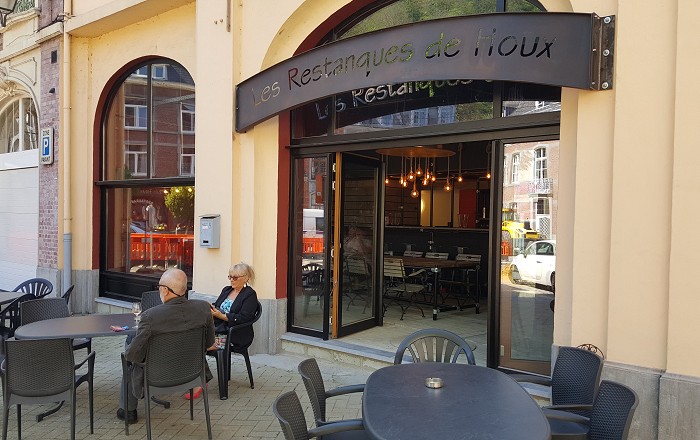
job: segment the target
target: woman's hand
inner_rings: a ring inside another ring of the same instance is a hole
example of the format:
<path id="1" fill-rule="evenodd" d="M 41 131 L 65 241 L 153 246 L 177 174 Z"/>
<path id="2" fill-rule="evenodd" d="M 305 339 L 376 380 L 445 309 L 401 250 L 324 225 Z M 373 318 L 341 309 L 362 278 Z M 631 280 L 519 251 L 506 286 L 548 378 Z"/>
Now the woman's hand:
<path id="1" fill-rule="evenodd" d="M 227 320 L 226 315 L 222 312 L 216 308 L 212 306 L 211 311 L 213 317 L 222 320 Z"/>

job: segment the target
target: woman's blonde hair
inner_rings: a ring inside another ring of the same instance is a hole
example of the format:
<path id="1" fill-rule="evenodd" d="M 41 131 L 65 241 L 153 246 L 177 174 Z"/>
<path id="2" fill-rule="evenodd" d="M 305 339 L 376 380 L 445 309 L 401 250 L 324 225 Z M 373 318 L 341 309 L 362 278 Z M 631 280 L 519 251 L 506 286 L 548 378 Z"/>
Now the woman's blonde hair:
<path id="1" fill-rule="evenodd" d="M 253 268 L 249 265 L 245 263 L 241 262 L 231 266 L 229 270 L 229 274 L 239 276 L 245 276 L 248 278 L 247 283 L 252 284 L 255 279 L 255 274 Z"/>

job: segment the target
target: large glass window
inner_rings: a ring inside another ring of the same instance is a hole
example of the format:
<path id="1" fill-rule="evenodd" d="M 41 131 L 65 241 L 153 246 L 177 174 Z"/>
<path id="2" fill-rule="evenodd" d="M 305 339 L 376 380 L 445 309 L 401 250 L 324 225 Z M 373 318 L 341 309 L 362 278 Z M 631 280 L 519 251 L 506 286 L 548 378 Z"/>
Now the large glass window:
<path id="1" fill-rule="evenodd" d="M 546 148 L 540 147 L 535 149 L 535 161 L 534 165 L 535 175 L 535 179 L 543 179 L 547 178 L 547 153 Z"/>
<path id="2" fill-rule="evenodd" d="M 195 93 L 193 79 L 182 66 L 172 61 L 159 60 L 155 63 L 146 63 L 132 70 L 113 91 L 105 117 L 103 129 L 103 228 L 102 274 L 107 277 L 111 274 L 127 274 L 157 278 L 166 268 L 179 267 L 191 277 L 194 234 L 195 112 Z M 129 296 L 129 292 L 116 291 L 113 281 L 103 283 L 111 293 Z"/>
<path id="3" fill-rule="evenodd" d="M 34 149 L 38 149 L 38 117 L 36 108 L 32 100 L 26 97 L 21 97 L 6 104 L 0 111 L 0 154 L 5 153 L 10 153 Z"/>

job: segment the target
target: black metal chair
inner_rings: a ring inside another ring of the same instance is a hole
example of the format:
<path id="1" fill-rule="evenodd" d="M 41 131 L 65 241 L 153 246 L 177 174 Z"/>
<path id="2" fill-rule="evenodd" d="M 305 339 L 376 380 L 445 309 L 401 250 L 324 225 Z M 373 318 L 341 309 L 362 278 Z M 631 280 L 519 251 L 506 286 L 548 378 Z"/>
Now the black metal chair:
<path id="1" fill-rule="evenodd" d="M 6 358 L 2 366 L 3 396 L 4 407 L 3 416 L 3 440 L 7 438 L 10 405 L 17 405 L 17 421 L 18 439 L 21 439 L 21 404 L 53 403 L 59 401 L 69 401 L 71 405 L 71 439 L 75 439 L 76 397 L 76 387 L 87 381 L 89 388 L 88 393 L 90 421 L 90 432 L 93 433 L 93 377 L 95 353 L 91 352 L 88 357 L 78 364 L 74 363 L 72 344 L 70 339 L 47 339 L 43 340 L 13 340 L 4 342 Z M 88 372 L 77 376 L 75 371 L 88 362 Z"/>
<path id="2" fill-rule="evenodd" d="M 142 293 L 141 302 L 142 311 L 144 311 L 155 306 L 162 304 L 158 290 L 153 291 L 147 291 Z"/>
<path id="3" fill-rule="evenodd" d="M 20 312 L 20 306 L 23 302 L 36 299 L 33 293 L 27 293 L 13 300 L 4 308 L 0 312 L 0 336 L 3 340 L 6 339 L 12 338 L 16 329 L 21 325 Z"/>
<path id="4" fill-rule="evenodd" d="M 326 416 L 326 399 L 332 397 L 353 393 L 360 393 L 364 392 L 365 384 L 358 384 L 340 387 L 326 391 L 323 378 L 315 358 L 310 358 L 301 362 L 298 366 L 298 371 L 301 376 L 311 403 L 317 427 L 328 423 Z M 352 431 L 352 435 L 347 435 L 357 439 L 365 439 L 369 438 L 364 430 L 360 431 Z"/>
<path id="5" fill-rule="evenodd" d="M 628 436 L 630 427 L 634 412 L 638 404 L 638 395 L 630 388 L 620 383 L 604 380 L 601 383 L 593 405 L 561 405 L 559 410 L 545 408 L 543 411 L 549 422 L 553 440 L 572 439 L 611 440 L 626 440 Z M 571 413 L 567 410 L 588 410 L 591 414 L 590 418 Z"/>
<path id="6" fill-rule="evenodd" d="M 385 258 L 383 265 L 384 288 L 383 297 L 384 302 L 383 307 L 384 314 L 391 302 L 397 305 L 401 308 L 401 315 L 400 320 L 403 320 L 403 316 L 410 306 L 414 306 L 419 309 L 423 317 L 425 317 L 423 310 L 415 301 L 415 296 L 426 291 L 425 284 L 410 283 L 409 277 L 417 276 L 418 272 L 407 275 L 402 259 L 390 258 Z"/>
<path id="7" fill-rule="evenodd" d="M 192 394 L 194 387 L 199 386 L 203 388 L 203 398 L 209 439 L 212 439 L 212 432 L 206 383 L 205 354 L 206 350 L 205 341 L 205 330 L 203 327 L 184 331 L 155 334 L 149 339 L 145 363 L 136 364 L 144 368 L 144 385 L 147 438 L 151 440 L 150 401 L 153 393 L 172 393 L 187 390 Z M 130 374 L 124 373 L 124 395 L 130 384 Z M 194 399 L 190 399 L 190 419 L 193 420 L 193 411 Z M 128 436 L 128 417 L 125 417 L 125 431 Z M 122 354 L 123 367 L 127 365 Z M 126 414 L 129 411 L 127 398 Z"/>
<path id="8" fill-rule="evenodd" d="M 333 422 L 325 424 L 309 430 L 306 421 L 302 407 L 298 397 L 294 391 L 290 391 L 278 397 L 273 404 L 273 411 L 279 422 L 283 433 L 286 440 L 305 440 L 316 437 L 328 440 L 339 440 L 349 438 L 345 436 L 355 430 L 364 430 L 364 426 L 361 420 L 353 420 Z"/>
<path id="9" fill-rule="evenodd" d="M 229 327 L 228 332 L 226 336 L 224 349 L 211 350 L 207 351 L 207 355 L 215 357 L 217 364 L 217 372 L 220 400 L 226 400 L 228 397 L 228 382 L 231 378 L 231 366 L 232 362 L 231 355 L 234 353 L 241 354 L 244 358 L 250 383 L 251 389 L 254 389 L 254 383 L 251 364 L 248 352 L 248 349 L 252 343 L 244 347 L 234 346 L 231 342 L 233 333 L 245 327 L 251 326 L 260 319 L 262 312 L 262 306 L 259 300 L 253 320 L 248 322 Z"/>
<path id="10" fill-rule="evenodd" d="M 51 282 L 45 279 L 41 278 L 34 278 L 23 282 L 12 291 L 17 292 L 32 293 L 37 299 L 42 298 L 50 294 L 53 290 L 53 286 Z"/>
<path id="11" fill-rule="evenodd" d="M 603 365 L 603 359 L 594 352 L 586 349 L 565 346 L 560 348 L 553 370 L 551 378 L 539 376 L 516 374 L 510 376 L 519 382 L 532 383 L 551 387 L 551 408 L 557 408 L 562 405 L 592 405 L 597 392 Z M 585 416 L 589 415 L 587 411 L 583 410 L 578 414 Z"/>
<path id="12" fill-rule="evenodd" d="M 412 358 L 412 362 L 432 362 L 457 363 L 464 359 L 460 357 L 463 353 L 469 365 L 475 365 L 475 359 L 471 348 L 467 342 L 459 336 L 446 330 L 431 328 L 417 331 L 408 336 L 402 341 L 397 350 L 394 361 L 394 365 L 403 363 L 404 357 L 407 351 L 408 351 Z"/>

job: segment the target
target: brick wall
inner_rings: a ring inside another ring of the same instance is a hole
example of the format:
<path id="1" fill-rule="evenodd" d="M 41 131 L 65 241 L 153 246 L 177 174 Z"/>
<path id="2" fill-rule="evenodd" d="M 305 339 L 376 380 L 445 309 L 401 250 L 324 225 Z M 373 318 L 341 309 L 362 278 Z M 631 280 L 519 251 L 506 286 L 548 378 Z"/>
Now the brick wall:
<path id="1" fill-rule="evenodd" d="M 59 228 L 59 184 L 58 180 L 60 163 L 58 150 L 60 127 L 59 114 L 60 104 L 59 95 L 60 91 L 59 76 L 61 71 L 60 54 L 59 47 L 60 37 L 41 43 L 41 75 L 39 111 L 40 115 L 40 128 L 54 127 L 54 163 L 50 165 L 39 165 L 39 199 L 38 266 L 49 268 L 56 268 L 58 263 Z M 51 55 L 56 50 L 56 61 L 52 64 Z M 54 87 L 54 94 L 48 91 Z"/>

